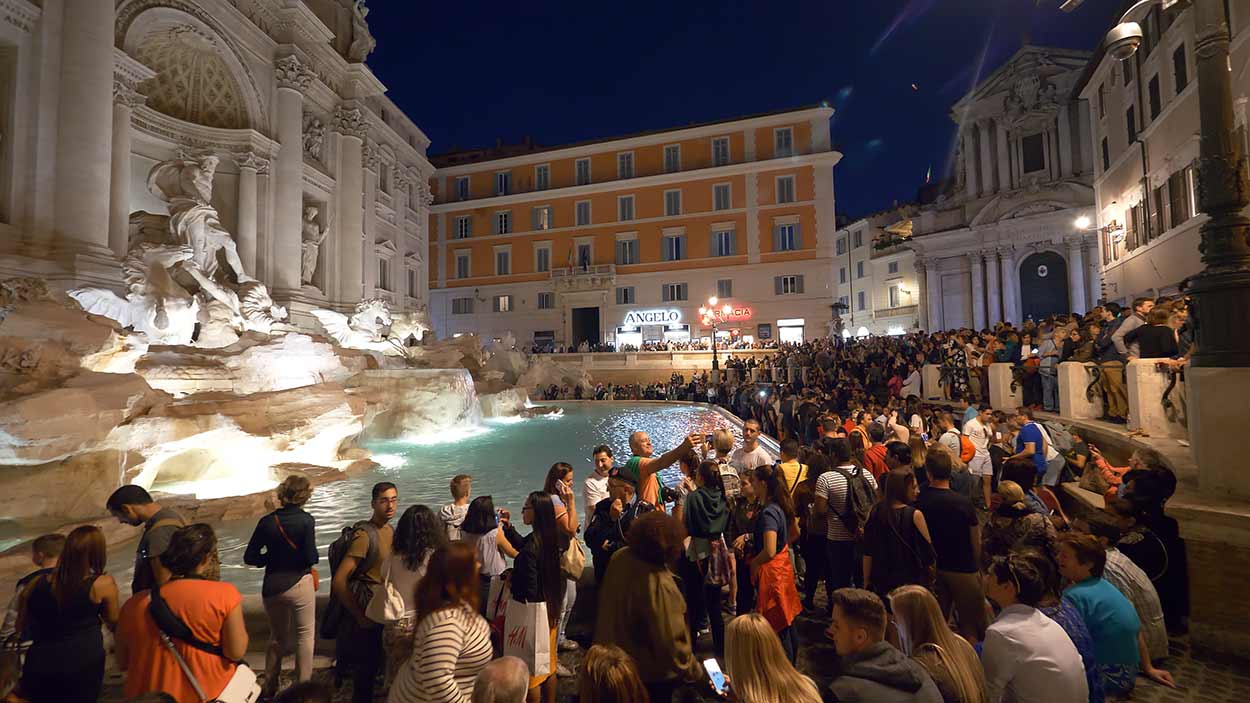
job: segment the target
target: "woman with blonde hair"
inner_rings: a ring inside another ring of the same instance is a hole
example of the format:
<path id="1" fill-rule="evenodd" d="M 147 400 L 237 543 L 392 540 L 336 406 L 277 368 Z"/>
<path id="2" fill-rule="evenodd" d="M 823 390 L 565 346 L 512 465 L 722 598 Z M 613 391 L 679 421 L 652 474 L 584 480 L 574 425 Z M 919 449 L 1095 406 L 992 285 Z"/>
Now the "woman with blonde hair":
<path id="1" fill-rule="evenodd" d="M 944 703 L 986 703 L 984 674 L 977 654 L 969 643 L 949 628 L 936 597 L 924 587 L 912 584 L 899 587 L 889 593 L 889 601 L 899 633 L 902 652 L 920 663 L 928 672 L 939 689 Z"/>
<path id="2" fill-rule="evenodd" d="M 924 466 L 928 450 L 926 443 L 919 433 L 913 433 L 908 442 L 911 453 L 911 468 L 919 484 L 923 485 L 927 485 L 928 481 Z"/>
<path id="3" fill-rule="evenodd" d="M 641 680 L 637 666 L 632 658 L 616 645 L 596 644 L 589 649 L 580 667 L 578 685 L 579 703 L 650 703 L 650 698 Z"/>
<path id="4" fill-rule="evenodd" d="M 725 659 L 726 673 L 734 699 L 742 703 L 820 703 L 821 697 L 818 689 L 811 679 L 799 672 L 789 661 L 773 628 L 761 614 L 751 613 L 736 618 L 727 625 Z"/>
<path id="5" fill-rule="evenodd" d="M 1037 513 L 1028 506 L 1023 488 L 1016 481 L 1004 480 L 999 483 L 997 492 L 1001 499 L 999 506 L 991 513 L 983 529 L 981 550 L 983 565 L 988 563 L 995 556 L 1005 556 L 1018 549 L 1031 548 L 1053 556 L 1057 534 L 1053 524 L 1047 517 Z"/>

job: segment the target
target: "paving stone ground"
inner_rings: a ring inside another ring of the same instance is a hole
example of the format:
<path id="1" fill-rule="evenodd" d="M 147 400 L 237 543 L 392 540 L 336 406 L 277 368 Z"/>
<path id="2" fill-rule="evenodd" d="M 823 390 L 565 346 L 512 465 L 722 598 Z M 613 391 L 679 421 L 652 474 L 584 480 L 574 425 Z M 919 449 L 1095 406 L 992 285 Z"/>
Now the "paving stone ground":
<path id="1" fill-rule="evenodd" d="M 1172 638 L 1171 656 L 1164 667 L 1172 673 L 1178 685 L 1177 689 L 1169 689 L 1139 677 L 1137 688 L 1130 700 L 1142 703 L 1250 703 L 1250 663 L 1200 652 L 1192 652 L 1187 637 Z M 832 644 L 822 636 L 829 621 L 804 614 L 796 623 L 800 641 L 799 668 L 815 680 L 823 693 L 827 695 L 827 685 L 834 675 L 837 661 Z M 100 703 L 124 703 L 119 674 L 110 674 Z M 575 682 L 571 679 L 561 679 L 558 700 L 563 703 L 575 700 Z M 561 654 L 560 661 L 575 672 L 585 650 Z M 351 684 L 347 681 L 335 694 L 334 703 L 348 703 L 351 699 Z M 315 679 L 330 681 L 331 677 L 326 660 L 318 658 Z M 574 638 L 589 634 L 588 630 L 571 626 Z M 710 637 L 704 636 L 700 642 L 703 648 L 710 648 Z M 693 701 L 715 701 L 710 697 L 694 696 Z M 258 668 L 263 668 L 263 655 L 253 661 Z M 374 701 L 386 701 L 385 693 L 379 692 Z M 292 674 L 289 670 L 284 673 L 284 680 Z"/>

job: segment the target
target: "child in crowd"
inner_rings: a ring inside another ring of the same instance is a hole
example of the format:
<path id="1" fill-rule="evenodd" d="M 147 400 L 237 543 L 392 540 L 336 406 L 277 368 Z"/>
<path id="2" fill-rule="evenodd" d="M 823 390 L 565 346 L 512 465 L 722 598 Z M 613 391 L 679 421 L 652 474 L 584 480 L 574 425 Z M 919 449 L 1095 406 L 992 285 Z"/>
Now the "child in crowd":
<path id="1" fill-rule="evenodd" d="M 30 582 L 42 575 L 50 573 L 56 565 L 66 542 L 65 535 L 53 533 L 38 537 L 31 543 L 31 561 L 37 568 L 23 577 L 17 582 L 15 591 L 6 609 L 0 629 L 0 642 L 6 641 L 15 631 L 21 593 Z M 22 642 L 27 642 L 30 638 L 23 633 Z"/>
<path id="2" fill-rule="evenodd" d="M 455 541 L 461 539 L 461 528 L 468 510 L 471 492 L 471 477 L 465 474 L 459 474 L 452 478 L 450 485 L 450 491 L 453 501 L 440 509 L 439 516 L 445 526 L 448 540 Z"/>

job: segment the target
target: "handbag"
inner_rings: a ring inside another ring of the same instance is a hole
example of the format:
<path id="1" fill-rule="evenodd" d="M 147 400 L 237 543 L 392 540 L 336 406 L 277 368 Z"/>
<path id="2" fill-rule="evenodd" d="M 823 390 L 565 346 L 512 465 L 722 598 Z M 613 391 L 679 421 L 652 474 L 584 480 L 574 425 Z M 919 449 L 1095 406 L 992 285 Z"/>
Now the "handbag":
<path id="1" fill-rule="evenodd" d="M 236 666 L 234 674 L 221 692 L 214 698 L 208 698 L 190 668 L 171 640 L 177 638 L 193 648 L 228 659 L 220 646 L 208 644 L 195 637 L 188 626 L 172 611 L 160 595 L 160 585 L 153 585 L 148 611 L 157 626 L 160 639 L 173 656 L 199 698 L 203 703 L 256 703 L 261 693 L 255 672 L 243 662 L 233 662 Z"/>
<path id="2" fill-rule="evenodd" d="M 575 538 L 572 538 L 569 546 L 562 555 L 560 562 L 561 572 L 569 579 L 575 581 L 579 581 L 585 569 L 586 559 L 584 551 L 579 540 Z"/>
<path id="3" fill-rule="evenodd" d="M 275 523 L 279 532 L 287 543 L 296 553 L 301 552 L 299 548 L 285 531 L 278 516 L 274 514 Z M 319 576 L 316 567 L 311 566 L 308 573 L 312 576 L 314 591 L 319 590 Z"/>
<path id="4" fill-rule="evenodd" d="M 506 610 L 504 632 L 504 656 L 513 656 L 522 660 L 530 670 L 531 676 L 544 676 L 552 673 L 551 630 L 547 616 L 546 602 L 524 603 L 509 599 Z"/>
<path id="5" fill-rule="evenodd" d="M 392 560 L 388 558 L 383 566 L 382 582 L 373 589 L 373 593 L 365 610 L 366 617 L 375 622 L 384 624 L 397 622 L 406 615 L 407 609 L 402 595 L 389 578 Z"/>
<path id="6" fill-rule="evenodd" d="M 0 646 L 0 699 L 9 695 L 17 686 L 20 680 L 22 667 L 20 637 L 17 633 L 5 640 Z"/>

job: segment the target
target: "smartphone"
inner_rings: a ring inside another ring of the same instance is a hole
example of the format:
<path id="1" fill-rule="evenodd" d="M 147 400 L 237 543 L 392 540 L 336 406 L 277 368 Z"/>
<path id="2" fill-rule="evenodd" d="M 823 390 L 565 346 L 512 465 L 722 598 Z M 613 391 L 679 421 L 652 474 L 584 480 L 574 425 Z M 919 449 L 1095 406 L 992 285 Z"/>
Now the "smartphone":
<path id="1" fill-rule="evenodd" d="M 710 433 L 705 435 L 705 442 L 709 445 L 713 444 L 714 440 L 714 435 Z"/>
<path id="2" fill-rule="evenodd" d="M 721 670 L 717 661 L 715 658 L 710 658 L 703 661 L 703 665 L 710 681 L 718 695 L 725 695 L 726 689 L 726 684 L 724 675 Z"/>

